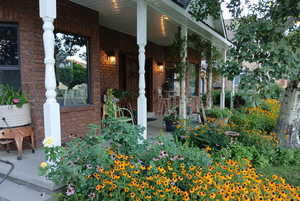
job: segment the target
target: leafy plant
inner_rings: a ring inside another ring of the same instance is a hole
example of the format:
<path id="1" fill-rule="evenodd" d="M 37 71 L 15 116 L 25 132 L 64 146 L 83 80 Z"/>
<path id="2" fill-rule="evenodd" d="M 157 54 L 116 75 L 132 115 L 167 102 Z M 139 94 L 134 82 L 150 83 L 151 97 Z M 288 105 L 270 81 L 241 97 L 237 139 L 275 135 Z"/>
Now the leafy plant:
<path id="1" fill-rule="evenodd" d="M 145 164 L 150 165 L 154 167 L 162 166 L 169 161 L 172 161 L 174 166 L 179 166 L 183 161 L 187 165 L 198 165 L 204 167 L 206 167 L 212 163 L 212 161 L 206 152 L 196 147 L 191 146 L 187 143 L 183 144 L 170 136 L 159 136 L 158 138 L 152 139 L 147 142 L 148 144 L 145 149 L 141 153 L 139 157 Z"/>
<path id="2" fill-rule="evenodd" d="M 0 105 L 15 105 L 18 107 L 22 107 L 24 103 L 25 104 L 29 102 L 28 101 L 25 95 L 20 91 L 18 91 L 8 85 L 0 85 Z"/>
<path id="3" fill-rule="evenodd" d="M 232 114 L 232 112 L 227 108 L 222 109 L 218 108 L 214 108 L 206 111 L 207 116 L 214 118 L 218 118 L 221 119 L 230 118 Z"/>
<path id="4" fill-rule="evenodd" d="M 200 148 L 204 148 L 208 146 L 213 148 L 216 149 L 220 149 L 230 143 L 230 141 L 229 137 L 224 134 L 224 130 L 219 129 L 219 127 L 213 124 L 208 124 L 206 125 L 198 126 L 194 127 L 190 126 L 180 126 L 175 130 L 174 135 L 175 138 L 184 143 L 188 142 L 189 143 L 194 146 L 196 146 Z"/>
<path id="5" fill-rule="evenodd" d="M 99 127 L 94 125 L 90 127 L 90 131 L 85 137 L 81 138 L 76 138 L 68 143 L 63 147 L 54 147 L 50 145 L 48 146 L 45 144 L 44 150 L 46 158 L 47 163 L 45 163 L 44 167 L 40 168 L 41 174 L 46 175 L 48 179 L 60 185 L 64 184 L 72 186 L 76 186 L 76 191 L 80 191 L 81 193 L 85 193 L 87 184 L 85 177 L 89 175 L 100 167 L 104 168 L 108 168 L 112 163 L 110 157 L 107 153 L 105 147 L 100 145 L 104 142 L 102 137 L 98 136 Z"/>
<path id="6" fill-rule="evenodd" d="M 136 125 L 128 123 L 121 118 L 115 118 L 109 117 L 104 120 L 103 119 L 104 128 L 102 128 L 101 133 L 104 139 L 109 143 L 111 148 L 115 151 L 121 154 L 129 155 L 133 156 L 137 155 L 140 150 L 143 149 L 144 144 L 139 142 L 142 142 L 143 140 L 142 134 L 144 129 Z"/>
<path id="7" fill-rule="evenodd" d="M 165 121 L 172 122 L 173 124 L 177 124 L 179 120 L 179 118 L 177 114 L 173 113 L 170 114 L 166 115 L 165 115 L 163 119 Z"/>

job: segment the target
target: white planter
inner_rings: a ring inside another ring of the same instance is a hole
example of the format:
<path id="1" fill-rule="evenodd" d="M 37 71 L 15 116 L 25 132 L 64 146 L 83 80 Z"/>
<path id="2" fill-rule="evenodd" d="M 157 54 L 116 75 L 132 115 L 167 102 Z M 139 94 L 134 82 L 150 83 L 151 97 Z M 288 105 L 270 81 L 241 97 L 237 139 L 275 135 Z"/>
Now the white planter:
<path id="1" fill-rule="evenodd" d="M 20 108 L 19 108 L 14 105 L 0 105 L 0 128 L 12 127 L 16 127 L 30 124 L 31 122 L 30 104 L 28 103 L 26 104 L 25 104 Z M 4 118 L 6 121 L 6 122 L 3 120 Z"/>

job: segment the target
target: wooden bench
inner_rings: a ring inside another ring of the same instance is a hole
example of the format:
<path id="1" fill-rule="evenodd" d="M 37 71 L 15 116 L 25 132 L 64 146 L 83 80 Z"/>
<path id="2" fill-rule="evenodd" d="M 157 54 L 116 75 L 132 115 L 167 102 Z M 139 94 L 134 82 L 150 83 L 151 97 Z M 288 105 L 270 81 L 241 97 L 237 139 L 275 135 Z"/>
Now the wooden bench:
<path id="1" fill-rule="evenodd" d="M 33 130 L 31 126 L 21 126 L 23 127 L 6 128 L 0 129 L 0 141 L 3 143 L 0 143 L 0 144 L 4 144 L 8 146 L 8 144 L 15 142 L 17 147 L 17 159 L 20 160 L 22 159 L 23 143 L 23 139 L 26 137 L 30 137 L 31 139 L 31 144 L 33 154 L 35 151 L 34 137 Z M 8 152 L 8 147 L 7 150 Z"/>

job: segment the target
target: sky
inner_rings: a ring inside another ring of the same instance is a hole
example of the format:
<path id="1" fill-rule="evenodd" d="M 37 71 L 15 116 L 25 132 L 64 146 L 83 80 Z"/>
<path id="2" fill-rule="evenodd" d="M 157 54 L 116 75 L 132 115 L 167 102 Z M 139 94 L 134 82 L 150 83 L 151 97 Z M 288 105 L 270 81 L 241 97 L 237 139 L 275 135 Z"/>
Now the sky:
<path id="1" fill-rule="evenodd" d="M 226 7 L 226 3 L 227 3 L 231 0 L 225 0 L 224 4 L 223 2 L 221 6 L 223 14 L 224 19 L 232 19 L 232 17 L 229 11 Z M 250 3 L 256 3 L 260 0 L 249 0 Z M 247 13 L 248 9 L 244 9 L 244 14 Z M 242 0 L 242 5 L 245 5 L 245 0 Z"/>
<path id="2" fill-rule="evenodd" d="M 224 19 L 231 19 L 232 18 L 229 11 L 226 7 L 226 4 L 224 3 L 223 2 L 221 6 L 222 10 Z"/>

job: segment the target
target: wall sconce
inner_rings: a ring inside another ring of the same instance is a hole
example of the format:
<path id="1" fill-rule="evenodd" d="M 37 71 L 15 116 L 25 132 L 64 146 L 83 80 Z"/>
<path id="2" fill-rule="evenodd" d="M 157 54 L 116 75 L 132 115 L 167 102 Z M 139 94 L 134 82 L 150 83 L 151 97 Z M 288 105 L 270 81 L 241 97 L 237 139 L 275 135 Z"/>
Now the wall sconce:
<path id="1" fill-rule="evenodd" d="M 163 72 L 164 70 L 164 63 L 162 62 L 157 62 L 157 71 L 159 72 Z"/>
<path id="2" fill-rule="evenodd" d="M 107 55 L 106 60 L 108 64 L 116 64 L 116 59 L 115 52 L 113 51 L 106 51 L 106 57 Z"/>

